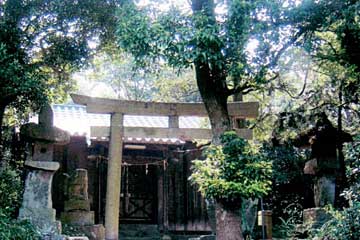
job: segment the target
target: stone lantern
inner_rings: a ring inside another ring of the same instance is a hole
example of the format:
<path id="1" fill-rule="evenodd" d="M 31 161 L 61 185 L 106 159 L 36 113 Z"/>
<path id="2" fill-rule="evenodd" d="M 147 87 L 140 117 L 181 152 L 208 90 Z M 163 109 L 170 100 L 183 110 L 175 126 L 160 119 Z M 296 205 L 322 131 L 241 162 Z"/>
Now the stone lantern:
<path id="1" fill-rule="evenodd" d="M 311 146 L 311 159 L 305 163 L 304 174 L 312 175 L 314 180 L 314 184 L 313 188 L 314 192 L 314 200 L 315 208 L 304 209 L 303 216 L 304 223 L 309 224 L 316 227 L 321 225 L 328 217 L 328 215 L 324 209 L 324 206 L 329 205 L 334 206 L 336 195 L 336 184 L 337 178 L 341 177 L 341 171 L 340 163 L 338 159 L 337 145 L 352 141 L 351 135 L 343 131 L 339 132 L 337 128 L 334 127 L 325 114 L 321 114 L 316 122 L 315 127 L 306 132 L 301 134 L 294 143 L 300 147 Z"/>
<path id="2" fill-rule="evenodd" d="M 41 110 L 39 114 L 39 124 L 31 123 L 23 125 L 20 132 L 22 138 L 26 141 L 28 148 L 28 155 L 25 164 L 28 171 L 26 178 L 22 205 L 19 214 L 19 219 L 28 219 L 36 226 L 43 236 L 50 236 L 60 234 L 61 230 L 61 223 L 55 219 L 56 213 L 52 206 L 52 200 L 51 191 L 53 175 L 60 167 L 59 163 L 53 161 L 54 149 L 54 144 L 67 144 L 70 140 L 70 135 L 66 132 L 53 126 L 53 113 L 50 105 L 45 105 Z"/>

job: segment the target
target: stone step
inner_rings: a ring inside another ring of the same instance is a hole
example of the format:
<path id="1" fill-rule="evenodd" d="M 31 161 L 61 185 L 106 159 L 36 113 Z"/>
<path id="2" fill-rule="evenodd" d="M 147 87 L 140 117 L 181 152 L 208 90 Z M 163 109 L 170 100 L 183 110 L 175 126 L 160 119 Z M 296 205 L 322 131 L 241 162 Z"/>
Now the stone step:
<path id="1" fill-rule="evenodd" d="M 120 231 L 123 230 L 136 230 L 140 229 L 147 230 L 153 230 L 158 231 L 158 225 L 154 224 L 120 224 Z"/>
<path id="2" fill-rule="evenodd" d="M 159 237 L 121 237 L 120 235 L 119 240 L 161 240 L 161 239 L 160 235 Z"/>
<path id="3" fill-rule="evenodd" d="M 126 238 L 128 237 L 133 238 L 137 238 L 152 237 L 158 239 L 160 238 L 160 233 L 158 229 L 158 225 L 154 225 L 136 224 L 129 224 L 123 225 L 125 224 L 121 225 L 120 226 L 120 230 L 119 232 L 120 238 Z"/>

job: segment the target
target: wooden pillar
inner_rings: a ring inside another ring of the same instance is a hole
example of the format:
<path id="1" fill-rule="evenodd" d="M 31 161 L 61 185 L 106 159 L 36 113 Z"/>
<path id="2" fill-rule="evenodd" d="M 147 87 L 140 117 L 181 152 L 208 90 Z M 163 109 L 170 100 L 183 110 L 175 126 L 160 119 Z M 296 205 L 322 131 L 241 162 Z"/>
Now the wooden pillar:
<path id="1" fill-rule="evenodd" d="M 119 228 L 119 212 L 120 200 L 121 178 L 122 151 L 123 146 L 122 142 L 123 132 L 123 114 L 119 113 L 115 113 L 111 115 L 110 139 L 108 168 L 107 177 L 107 188 L 106 197 L 105 220 L 105 240 L 118 240 Z"/>

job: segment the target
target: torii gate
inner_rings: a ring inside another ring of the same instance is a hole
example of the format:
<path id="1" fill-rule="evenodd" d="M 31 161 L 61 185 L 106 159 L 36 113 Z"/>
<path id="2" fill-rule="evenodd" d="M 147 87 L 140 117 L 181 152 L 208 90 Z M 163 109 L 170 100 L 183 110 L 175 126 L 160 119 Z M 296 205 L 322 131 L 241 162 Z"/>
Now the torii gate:
<path id="1" fill-rule="evenodd" d="M 121 187 L 121 171 L 123 142 L 122 137 L 149 138 L 177 138 L 185 140 L 200 139 L 212 139 L 211 129 L 199 129 L 179 128 L 179 116 L 192 116 L 207 117 L 207 111 L 202 103 L 169 103 L 129 101 L 101 98 L 94 98 L 87 96 L 72 94 L 71 96 L 75 104 L 86 105 L 88 113 L 107 114 L 111 115 L 110 127 L 91 127 L 91 137 L 109 137 L 110 141 L 109 148 L 109 155 L 107 179 L 107 185 L 105 215 L 105 235 L 106 240 L 118 240 L 119 224 L 120 189 Z M 123 127 L 123 115 L 169 116 L 168 128 L 140 127 Z M 258 102 L 230 102 L 228 106 L 229 115 L 234 119 L 239 118 L 257 118 L 259 105 Z M 246 139 L 252 139 L 252 130 L 248 129 L 236 129 L 238 135 Z"/>

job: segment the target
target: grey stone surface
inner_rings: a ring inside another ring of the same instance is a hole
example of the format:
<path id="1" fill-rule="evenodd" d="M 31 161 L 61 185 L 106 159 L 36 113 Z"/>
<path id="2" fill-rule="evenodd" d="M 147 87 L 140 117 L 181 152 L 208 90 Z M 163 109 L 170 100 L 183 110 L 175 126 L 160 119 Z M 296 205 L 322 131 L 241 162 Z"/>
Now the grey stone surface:
<path id="1" fill-rule="evenodd" d="M 38 230 L 40 230 L 41 234 L 45 236 L 50 235 L 48 236 L 56 235 L 61 233 L 61 223 L 55 220 L 56 211 L 54 209 L 46 208 L 40 208 L 22 207 L 19 211 L 19 219 L 26 219 L 36 226 Z"/>
<path id="2" fill-rule="evenodd" d="M 216 240 L 216 236 L 214 235 L 202 235 L 202 237 L 201 235 L 199 239 L 202 240 Z"/>
<path id="3" fill-rule="evenodd" d="M 164 240 L 172 240 L 171 236 L 164 234 L 166 235 L 163 235 L 161 239 Z"/>
<path id="4" fill-rule="evenodd" d="M 21 133 L 22 137 L 29 140 L 38 141 L 55 142 L 58 144 L 67 144 L 70 140 L 70 135 L 68 132 L 64 131 L 63 130 L 56 127 L 54 127 L 50 129 L 44 128 L 44 126 L 33 123 L 29 123 L 24 125 L 21 127 Z"/>
<path id="5" fill-rule="evenodd" d="M 64 210 L 65 212 L 77 210 L 90 211 L 90 202 L 88 200 L 78 199 L 71 199 L 67 201 L 65 201 L 64 206 Z"/>
<path id="6" fill-rule="evenodd" d="M 203 235 L 201 236 L 192 238 L 188 238 L 188 240 L 216 240 L 216 236 L 214 235 Z"/>
<path id="7" fill-rule="evenodd" d="M 86 234 L 88 236 L 89 240 L 104 240 L 105 238 L 105 229 L 103 225 L 101 224 L 96 224 L 98 225 L 84 226 L 80 227 Z"/>
<path id="8" fill-rule="evenodd" d="M 334 205 L 335 201 L 335 191 L 336 185 L 334 176 L 330 176 L 328 177 L 325 176 L 318 178 L 315 180 L 314 189 L 314 198 L 315 206 L 318 207 L 323 207 L 329 204 Z"/>
<path id="9" fill-rule="evenodd" d="M 27 219 L 31 221 L 44 236 L 53 236 L 57 235 L 61 233 L 61 223 L 55 220 L 56 211 L 52 207 L 51 187 L 53 175 L 55 171 L 51 171 L 48 167 L 47 170 L 39 169 L 34 166 L 33 165 L 26 178 L 22 206 L 19 212 L 19 219 Z"/>
<path id="10" fill-rule="evenodd" d="M 210 227 L 211 227 L 212 233 L 215 233 L 216 231 L 216 212 L 215 207 L 216 205 L 215 200 L 211 199 L 205 199 L 206 204 L 206 208 L 208 215 Z"/>
<path id="11" fill-rule="evenodd" d="M 248 232 L 252 233 L 254 230 L 254 229 L 256 222 L 257 213 L 258 199 L 247 199 L 243 198 L 242 201 L 241 206 L 242 216 L 244 216 L 243 220 L 242 221 L 242 231 L 245 232 L 245 231 Z"/>
<path id="12" fill-rule="evenodd" d="M 25 207 L 21 207 L 19 211 L 19 216 L 23 219 L 30 219 L 28 220 L 36 219 L 34 220 L 45 222 L 43 223 L 50 222 L 54 222 L 56 221 L 55 216 L 56 218 L 56 213 L 55 209 L 49 208 L 39 208 Z"/>
<path id="13" fill-rule="evenodd" d="M 76 169 L 76 171 L 75 176 L 71 179 L 69 183 L 69 187 L 68 191 L 69 199 L 79 199 L 88 201 L 88 179 L 87 170 L 83 169 Z"/>
<path id="14" fill-rule="evenodd" d="M 53 112 L 51 107 L 48 103 L 41 108 L 39 115 L 39 124 L 32 123 L 26 124 L 21 127 L 21 134 L 23 138 L 33 141 L 39 141 L 47 143 L 52 143 L 56 142 L 59 144 L 67 144 L 70 140 L 70 134 L 67 132 L 53 126 Z"/>
<path id="15" fill-rule="evenodd" d="M 45 104 L 41 109 L 39 113 L 39 125 L 41 125 L 45 128 L 49 129 L 53 127 L 53 111 L 50 105 L 49 104 Z"/>
<path id="16" fill-rule="evenodd" d="M 87 237 L 82 236 L 80 237 L 67 237 L 66 240 L 89 240 L 89 238 Z"/>
<path id="17" fill-rule="evenodd" d="M 139 238 L 137 239 L 146 238 L 150 238 L 161 239 L 161 236 L 158 227 L 158 225 L 138 224 L 120 224 L 120 228 L 119 235 L 120 239 L 133 238 Z"/>
<path id="18" fill-rule="evenodd" d="M 68 195 L 69 199 L 65 201 L 64 208 L 65 212 L 61 213 L 61 222 L 74 226 L 79 229 L 86 233 L 87 237 L 91 240 L 101 240 L 105 239 L 105 229 L 103 225 L 99 224 L 95 226 L 95 216 L 93 211 L 90 211 L 90 203 L 88 197 L 88 181 L 87 170 L 83 169 L 77 169 L 73 177 L 69 177 Z"/>
<path id="19" fill-rule="evenodd" d="M 52 209 L 51 187 L 53 175 L 54 172 L 41 170 L 42 169 L 34 169 L 29 172 L 26 178 L 25 185 L 25 190 L 24 190 L 22 206 L 24 208 L 45 208 Z"/>
<path id="20" fill-rule="evenodd" d="M 72 211 L 70 212 L 65 212 L 61 213 L 61 222 L 64 223 L 77 226 L 92 225 L 93 225 L 95 221 L 94 212 L 92 211 Z"/>
<path id="21" fill-rule="evenodd" d="M 311 208 L 309 209 L 305 209 L 303 212 L 303 222 L 304 224 L 313 228 L 317 228 L 322 226 L 322 224 L 326 222 L 329 218 L 330 216 L 326 211 L 325 209 L 321 208 Z"/>
<path id="22" fill-rule="evenodd" d="M 308 161 L 305 164 L 304 169 L 304 173 L 307 174 L 312 175 L 316 175 L 318 171 L 318 168 L 317 159 L 312 159 Z"/>
<path id="23" fill-rule="evenodd" d="M 58 162 L 46 161 L 35 161 L 27 160 L 29 161 L 25 161 L 25 166 L 36 169 L 50 171 L 57 171 L 59 169 L 60 165 Z"/>

